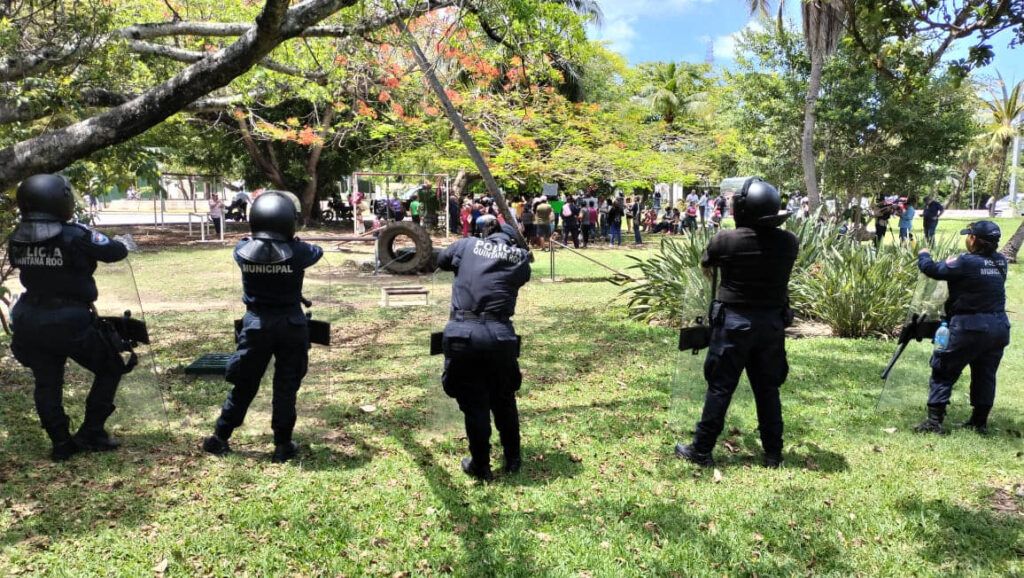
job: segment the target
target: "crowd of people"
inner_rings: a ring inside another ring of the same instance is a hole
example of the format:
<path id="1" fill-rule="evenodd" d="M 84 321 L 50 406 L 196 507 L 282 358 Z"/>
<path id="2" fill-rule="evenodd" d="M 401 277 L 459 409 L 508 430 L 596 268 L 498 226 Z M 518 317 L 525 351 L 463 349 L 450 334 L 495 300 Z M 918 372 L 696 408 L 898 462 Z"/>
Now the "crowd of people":
<path id="1" fill-rule="evenodd" d="M 868 217 L 874 220 L 874 233 L 867 232 L 858 238 L 862 240 L 873 240 L 876 246 L 880 246 L 887 235 L 893 235 L 896 242 L 895 234 L 890 230 L 891 220 L 896 220 L 898 231 L 898 243 L 906 244 L 914 240 L 913 229 L 913 220 L 918 215 L 917 201 L 914 195 L 903 196 L 879 194 L 874 204 L 866 208 L 862 206 L 859 200 L 854 201 L 843 211 L 841 232 L 852 234 L 859 230 L 866 230 Z M 932 196 L 927 196 L 924 202 L 921 213 L 926 242 L 932 245 L 939 220 L 946 210 L 942 204 Z"/>
<path id="2" fill-rule="evenodd" d="M 549 196 L 543 194 L 533 197 L 520 196 L 513 198 L 510 207 L 520 224 L 521 231 L 532 247 L 545 251 L 550 249 L 552 241 L 580 249 L 599 243 L 620 247 L 623 242 L 623 232 L 632 233 L 634 245 L 642 245 L 644 234 L 678 235 L 692 233 L 702 228 L 718 229 L 729 210 L 726 197 L 694 189 L 674 205 L 662 206 L 660 193 L 649 198 L 645 195 L 603 197 L 591 192 L 581 192 L 577 195 Z M 453 194 L 449 197 L 448 212 L 450 232 L 465 237 L 470 236 L 478 219 L 485 215 L 493 215 L 503 223 L 504 217 L 492 199 L 486 196 L 460 198 Z"/>

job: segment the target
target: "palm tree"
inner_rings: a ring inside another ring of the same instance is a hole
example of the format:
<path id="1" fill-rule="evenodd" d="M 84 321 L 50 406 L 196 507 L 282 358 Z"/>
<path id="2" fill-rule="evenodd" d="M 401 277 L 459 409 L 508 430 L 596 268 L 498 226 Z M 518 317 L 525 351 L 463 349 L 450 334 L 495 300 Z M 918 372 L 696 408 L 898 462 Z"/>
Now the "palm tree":
<path id="1" fill-rule="evenodd" d="M 991 115 L 991 120 L 986 127 L 986 132 L 993 147 L 997 152 L 997 162 L 999 168 L 993 191 L 993 202 L 990 208 L 990 214 L 994 216 L 995 208 L 995 201 L 1001 197 L 1006 169 L 1006 163 L 1010 147 L 1018 130 L 1016 123 L 1018 119 L 1024 112 L 1024 99 L 1021 94 L 1024 89 L 1024 81 L 1018 83 L 1009 91 L 1000 74 L 998 76 L 998 84 L 1001 94 L 991 91 L 991 100 L 982 100 Z"/>
<path id="2" fill-rule="evenodd" d="M 820 92 L 822 75 L 825 61 L 836 51 L 845 31 L 846 10 L 842 0 L 802 0 L 802 19 L 805 44 L 811 63 L 811 69 L 805 103 L 801 157 L 804 173 L 805 188 L 813 209 L 820 205 L 820 192 L 818 187 L 813 139 L 816 120 L 816 104 Z M 770 0 L 746 0 L 751 14 L 758 13 L 765 17 L 770 11 Z M 778 11 L 780 23 L 785 0 L 780 0 Z"/>
<path id="3" fill-rule="evenodd" d="M 697 66 L 693 66 L 671 62 L 667 63 L 659 62 L 652 65 L 647 69 L 648 79 L 648 85 L 642 94 L 648 98 L 651 108 L 667 124 L 672 124 L 677 117 L 686 110 L 692 97 L 700 91 L 699 85 L 703 77 Z"/>
<path id="4" fill-rule="evenodd" d="M 982 161 L 990 152 L 990 147 L 987 139 L 977 138 L 960 152 L 950 175 L 955 179 L 957 186 L 947 199 L 946 208 L 956 208 L 960 206 L 962 197 L 968 194 L 968 189 L 970 181 L 970 173 L 980 167 Z M 968 202 L 967 208 L 975 209 L 973 200 Z"/>

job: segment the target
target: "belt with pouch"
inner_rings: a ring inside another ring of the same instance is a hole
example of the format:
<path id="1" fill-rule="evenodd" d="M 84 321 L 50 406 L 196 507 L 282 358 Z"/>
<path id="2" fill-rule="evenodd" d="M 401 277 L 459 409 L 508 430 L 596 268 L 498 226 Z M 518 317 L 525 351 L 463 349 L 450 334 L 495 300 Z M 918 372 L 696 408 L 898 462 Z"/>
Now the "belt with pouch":
<path id="1" fill-rule="evenodd" d="M 478 322 L 494 321 L 504 323 L 510 322 L 510 316 L 501 314 L 485 312 L 479 313 L 470 312 L 470 311 L 457 310 L 451 312 L 450 320 L 455 321 L 480 321 Z"/>
<path id="2" fill-rule="evenodd" d="M 296 303 L 280 304 L 247 304 L 246 307 L 247 311 L 259 314 L 261 313 L 276 314 L 283 314 L 295 312 L 302 312 L 301 304 L 297 302 Z"/>
<path id="3" fill-rule="evenodd" d="M 19 300 L 28 305 L 48 308 L 81 307 L 92 309 L 93 303 L 82 300 L 65 297 L 54 296 L 48 297 L 25 294 Z"/>

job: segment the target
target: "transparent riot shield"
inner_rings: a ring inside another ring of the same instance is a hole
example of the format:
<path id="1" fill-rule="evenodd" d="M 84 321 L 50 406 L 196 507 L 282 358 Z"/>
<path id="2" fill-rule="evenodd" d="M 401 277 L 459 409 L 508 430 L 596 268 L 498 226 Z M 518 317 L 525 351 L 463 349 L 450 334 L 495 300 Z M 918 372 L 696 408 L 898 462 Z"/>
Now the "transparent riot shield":
<path id="1" fill-rule="evenodd" d="M 107 422 L 107 430 L 116 437 L 122 437 L 128 445 L 144 445 L 147 438 L 153 443 L 169 431 L 166 396 L 160 375 L 162 371 L 154 353 L 155 346 L 161 338 L 152 326 L 147 325 L 130 257 L 117 263 L 99 265 L 95 274 L 98 291 L 95 309 L 102 322 L 115 328 L 119 337 L 132 350 L 120 352 L 122 359 L 134 364 L 132 370 L 121 377 L 114 402 L 116 409 Z M 66 372 L 65 403 L 73 422 L 77 425 L 95 376 L 69 359 Z"/>
<path id="2" fill-rule="evenodd" d="M 919 331 L 913 327 L 917 324 L 940 319 L 943 314 L 943 305 L 948 294 L 947 282 L 931 279 L 922 274 L 918 279 L 902 332 L 908 339 L 905 344 L 898 341 L 893 346 L 894 353 L 882 371 L 883 387 L 878 399 L 877 408 L 884 411 L 898 411 L 909 408 L 919 411 L 926 405 L 929 388 L 929 378 L 931 371 L 929 361 L 934 346 L 930 338 L 917 339 Z M 964 388 L 954 388 L 954 396 L 961 395 Z"/>
<path id="3" fill-rule="evenodd" d="M 298 421 L 296 428 L 297 436 L 306 437 L 314 444 L 326 439 L 332 439 L 337 425 L 335 405 L 339 396 L 338 369 L 343 366 L 336 349 L 340 330 L 343 324 L 342 296 L 337 280 L 340 273 L 338 259 L 326 251 L 320 261 L 306 272 L 303 291 L 304 305 L 309 321 L 311 347 L 308 353 L 308 369 L 297 398 Z M 272 384 L 266 375 L 263 382 L 272 389 Z"/>
<path id="4" fill-rule="evenodd" d="M 704 363 L 707 353 L 707 348 L 698 349 L 688 348 L 676 352 L 676 365 L 669 387 L 670 400 L 669 409 L 669 424 L 680 436 L 692 431 L 693 425 L 698 420 L 703 404 L 706 387 L 703 370 Z M 684 269 L 678 283 L 678 300 L 676 309 L 679 313 L 680 327 L 692 329 L 702 326 L 709 327 L 710 322 L 707 318 L 710 299 L 711 281 L 698 266 Z"/>
<path id="5" fill-rule="evenodd" d="M 337 412 L 334 407 L 339 391 L 334 367 L 340 363 L 333 351 L 338 341 L 337 331 L 342 324 L 342 311 L 336 284 L 337 268 L 332 255 L 326 254 L 304 273 L 302 313 L 308 318 L 310 341 L 306 371 L 295 397 L 296 421 L 292 439 L 302 446 L 316 448 L 320 443 L 334 438 L 331 432 L 337 425 Z M 287 396 L 286 375 L 294 374 L 296 367 L 288 364 L 289 360 L 271 356 L 262 377 L 257 394 L 250 405 L 243 424 L 233 434 L 231 446 L 237 450 L 258 452 L 267 450 L 273 442 L 272 422 L 275 394 Z M 234 333 L 236 346 L 244 311 L 241 307 L 231 329 Z M 223 384 L 224 397 L 234 386 L 225 380 L 223 371 L 210 377 Z M 219 407 L 211 412 L 210 423 L 213 423 L 220 411 Z M 275 389 L 275 381 L 280 381 L 279 394 Z M 237 287 L 241 293 L 241 276 Z"/>
<path id="6" fill-rule="evenodd" d="M 422 348 L 429 350 L 428 363 L 421 382 L 422 394 L 418 418 L 420 435 L 425 440 L 436 440 L 449 439 L 463 431 L 462 425 L 463 421 L 457 402 L 444 392 L 441 381 L 445 362 L 441 347 L 440 336 L 449 320 L 451 308 L 451 292 L 455 277 L 455 273 L 436 269 L 430 276 L 430 294 L 429 305 L 427 309 L 429 333 L 420 343 Z"/>

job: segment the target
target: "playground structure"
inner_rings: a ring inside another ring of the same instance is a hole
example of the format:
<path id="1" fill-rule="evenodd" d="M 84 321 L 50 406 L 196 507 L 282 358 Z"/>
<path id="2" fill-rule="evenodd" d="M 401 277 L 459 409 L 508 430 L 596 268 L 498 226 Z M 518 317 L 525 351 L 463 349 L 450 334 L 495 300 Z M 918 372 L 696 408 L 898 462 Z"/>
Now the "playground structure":
<path id="1" fill-rule="evenodd" d="M 371 211 L 373 200 L 386 200 L 397 197 L 404 203 L 411 200 L 410 192 L 418 193 L 423 186 L 430 186 L 438 205 L 426 207 L 426 211 L 422 214 L 424 226 L 428 228 L 444 225 L 447 237 L 448 225 L 447 198 L 452 189 L 452 179 L 450 175 L 443 173 L 409 173 L 387 172 L 354 172 L 347 179 L 346 187 L 349 195 L 357 192 L 362 193 L 371 201 Z M 382 177 L 384 181 L 382 192 L 372 187 L 367 191 L 360 189 L 360 181 L 365 183 L 369 179 L 381 179 Z M 396 193 L 391 191 L 393 183 L 401 183 L 405 189 L 400 193 Z"/>

